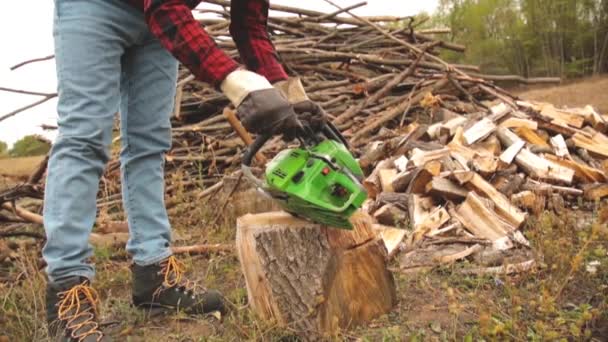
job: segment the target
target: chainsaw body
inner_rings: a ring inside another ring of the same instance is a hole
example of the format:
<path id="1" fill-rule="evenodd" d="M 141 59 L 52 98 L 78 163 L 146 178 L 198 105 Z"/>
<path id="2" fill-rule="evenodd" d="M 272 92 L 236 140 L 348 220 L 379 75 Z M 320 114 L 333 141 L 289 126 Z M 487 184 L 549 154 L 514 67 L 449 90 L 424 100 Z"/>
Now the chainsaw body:
<path id="1" fill-rule="evenodd" d="M 302 142 L 300 147 L 283 150 L 276 155 L 266 166 L 263 180 L 255 179 L 254 183 L 263 191 L 272 197 L 287 211 L 299 217 L 305 218 L 317 223 L 337 228 L 353 229 L 349 219 L 355 211 L 361 207 L 367 196 L 366 192 L 360 182 L 363 177 L 363 173 L 358 163 L 349 151 L 341 139 L 326 138 L 315 144 Z M 263 137 L 259 137 L 247 152 L 251 154 L 261 148 Z M 243 164 L 243 172 L 249 178 L 253 177 L 248 166 L 252 156 L 248 156 Z"/>

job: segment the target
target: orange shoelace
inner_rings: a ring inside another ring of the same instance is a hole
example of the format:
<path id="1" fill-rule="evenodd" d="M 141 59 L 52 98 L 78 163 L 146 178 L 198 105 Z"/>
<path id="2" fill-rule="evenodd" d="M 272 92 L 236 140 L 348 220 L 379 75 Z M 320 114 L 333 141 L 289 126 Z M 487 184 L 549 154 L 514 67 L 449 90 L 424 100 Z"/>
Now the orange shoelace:
<path id="1" fill-rule="evenodd" d="M 99 301 L 97 292 L 91 287 L 84 283 L 75 286 L 68 290 L 57 294 L 62 299 L 58 304 L 58 319 L 62 321 L 66 321 L 66 328 L 71 332 L 71 338 L 82 341 L 89 336 L 97 335 L 97 341 L 101 341 L 103 334 L 99 329 L 98 323 L 94 320 L 97 316 L 97 306 Z M 87 308 L 86 304 L 89 304 Z"/>
<path id="2" fill-rule="evenodd" d="M 161 271 L 164 275 L 164 279 L 163 284 L 165 288 L 183 287 L 187 291 L 194 291 L 196 284 L 189 280 L 184 278 L 185 268 L 182 262 L 178 261 L 173 255 L 168 258 L 161 264 L 162 268 Z"/>

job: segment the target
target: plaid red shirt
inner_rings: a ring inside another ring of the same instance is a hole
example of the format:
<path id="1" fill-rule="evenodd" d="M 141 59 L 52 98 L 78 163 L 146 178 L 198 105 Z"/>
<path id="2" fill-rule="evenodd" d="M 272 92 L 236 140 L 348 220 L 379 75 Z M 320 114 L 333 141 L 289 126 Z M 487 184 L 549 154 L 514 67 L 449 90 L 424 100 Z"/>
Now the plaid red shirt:
<path id="1" fill-rule="evenodd" d="M 151 31 L 160 41 L 163 46 L 167 49 L 200 80 L 218 86 L 228 74 L 238 68 L 238 64 L 217 46 L 201 25 L 194 18 L 191 12 L 202 0 L 125 0 L 144 12 L 146 21 Z M 243 62 L 248 69 L 266 77 L 271 83 L 286 79 L 287 75 L 280 64 L 274 47 L 268 35 L 267 24 L 269 4 L 268 0 L 231 0 L 231 21 L 229 29 Z"/>

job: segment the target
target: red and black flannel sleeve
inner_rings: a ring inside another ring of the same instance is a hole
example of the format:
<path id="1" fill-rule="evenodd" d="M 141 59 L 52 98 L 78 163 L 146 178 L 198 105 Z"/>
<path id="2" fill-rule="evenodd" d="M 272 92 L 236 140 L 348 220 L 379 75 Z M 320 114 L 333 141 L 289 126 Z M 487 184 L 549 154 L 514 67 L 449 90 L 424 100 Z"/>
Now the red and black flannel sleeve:
<path id="1" fill-rule="evenodd" d="M 241 59 L 248 69 L 266 77 L 272 83 L 289 78 L 279 62 L 275 48 L 270 39 L 268 34 L 267 25 L 269 6 L 269 0 L 231 0 L 231 21 L 229 29 L 232 37 L 238 49 Z"/>
<path id="2" fill-rule="evenodd" d="M 160 41 L 163 46 L 167 49 L 200 80 L 218 86 L 228 74 L 238 68 L 238 64 L 218 47 L 214 41 L 193 17 L 190 6 L 191 0 L 143 0 L 143 6 L 146 21 L 151 31 Z"/>

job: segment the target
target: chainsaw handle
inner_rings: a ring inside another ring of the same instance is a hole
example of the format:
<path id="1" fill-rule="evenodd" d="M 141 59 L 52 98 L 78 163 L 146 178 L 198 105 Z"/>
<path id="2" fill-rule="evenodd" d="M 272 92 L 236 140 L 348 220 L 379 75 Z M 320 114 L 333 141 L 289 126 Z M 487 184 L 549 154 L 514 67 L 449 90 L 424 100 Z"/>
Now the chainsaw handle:
<path id="1" fill-rule="evenodd" d="M 264 144 L 273 136 L 269 134 L 264 135 L 258 135 L 257 137 L 251 145 L 249 145 L 242 158 L 242 165 L 247 166 L 251 166 L 252 161 L 257 152 L 261 149 Z"/>

